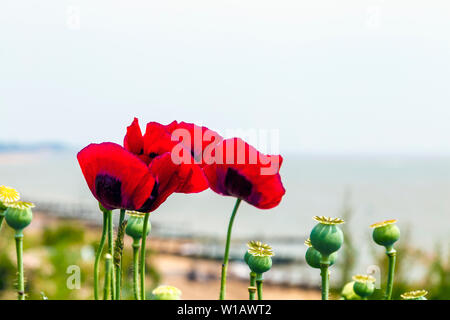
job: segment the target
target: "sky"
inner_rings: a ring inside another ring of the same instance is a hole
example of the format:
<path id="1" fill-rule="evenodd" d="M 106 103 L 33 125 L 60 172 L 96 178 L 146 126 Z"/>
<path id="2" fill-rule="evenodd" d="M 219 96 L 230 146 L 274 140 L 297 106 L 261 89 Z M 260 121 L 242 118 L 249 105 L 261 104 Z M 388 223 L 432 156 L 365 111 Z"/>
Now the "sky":
<path id="1" fill-rule="evenodd" d="M 173 0 L 157 1 L 69 0 L 25 1 L 2 0 L 0 15 L 0 142 L 20 142 L 59 141 L 79 146 L 92 142 L 109 141 L 121 142 L 126 128 L 135 116 L 144 124 L 149 121 L 168 123 L 174 120 L 195 122 L 223 132 L 235 129 L 278 130 L 281 152 L 450 154 L 450 1 L 378 0 L 327 0 L 309 1 L 287 0 Z"/>

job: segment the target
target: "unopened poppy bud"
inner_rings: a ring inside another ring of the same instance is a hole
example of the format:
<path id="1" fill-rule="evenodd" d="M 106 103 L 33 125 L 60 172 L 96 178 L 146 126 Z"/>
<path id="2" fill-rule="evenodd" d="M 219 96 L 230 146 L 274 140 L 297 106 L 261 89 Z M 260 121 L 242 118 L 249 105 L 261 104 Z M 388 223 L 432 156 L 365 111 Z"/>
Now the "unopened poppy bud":
<path id="1" fill-rule="evenodd" d="M 7 209 L 7 204 L 10 203 L 16 202 L 20 199 L 20 195 L 17 190 L 13 188 L 1 185 L 0 188 L 0 215 L 3 215 L 5 210 Z"/>
<path id="2" fill-rule="evenodd" d="M 353 289 L 355 293 L 364 299 L 372 295 L 375 289 L 375 281 L 377 280 L 373 277 L 369 275 L 357 275 L 352 277 L 355 282 L 353 286 Z"/>
<path id="3" fill-rule="evenodd" d="M 355 293 L 354 289 L 353 289 L 355 282 L 356 281 L 352 281 L 352 282 L 347 283 L 343 288 L 341 295 L 344 300 L 361 300 L 361 297 Z"/>
<path id="4" fill-rule="evenodd" d="M 319 269 L 321 264 L 322 257 L 321 253 L 314 248 L 311 244 L 310 239 L 305 240 L 305 245 L 309 247 L 308 248 L 305 255 L 305 259 L 310 267 Z M 337 252 L 333 252 L 329 257 L 330 266 L 334 264 L 336 260 L 337 254 Z"/>
<path id="5" fill-rule="evenodd" d="M 154 295 L 154 299 L 157 300 L 180 300 L 182 292 L 178 288 L 171 286 L 160 286 L 153 290 L 152 294 Z"/>
<path id="6" fill-rule="evenodd" d="M 127 235 L 131 237 L 135 240 L 138 240 L 142 238 L 143 231 L 144 225 L 144 216 L 142 213 L 138 212 L 130 211 L 125 212 L 129 215 L 129 217 L 125 231 Z M 148 235 L 151 229 L 151 225 L 149 220 L 148 222 L 146 235 L 147 234 Z"/>
<path id="7" fill-rule="evenodd" d="M 401 298 L 404 300 L 427 300 L 427 298 L 425 296 L 429 293 L 425 290 L 415 290 L 417 291 L 412 291 L 401 294 Z"/>
<path id="8" fill-rule="evenodd" d="M 315 249 L 321 253 L 322 257 L 322 263 L 326 263 L 330 264 L 330 260 L 329 256 L 340 249 L 344 241 L 343 231 L 337 226 L 345 222 L 341 219 L 337 218 L 322 217 L 316 216 L 314 218 L 318 223 L 311 232 L 310 236 L 310 240 L 312 245 Z"/>
<path id="9" fill-rule="evenodd" d="M 5 217 L 7 224 L 17 232 L 20 232 L 30 224 L 32 220 L 32 212 L 31 208 L 35 207 L 33 203 L 18 201 L 20 202 L 16 202 L 7 204 L 7 209 L 5 212 Z"/>
<path id="10" fill-rule="evenodd" d="M 394 243 L 399 240 L 400 236 L 400 230 L 396 224 L 397 220 L 387 220 L 382 222 L 376 223 L 371 225 L 372 228 L 374 228 L 373 233 L 373 239 L 377 244 L 385 247 L 388 251 L 392 250 Z"/>
<path id="11" fill-rule="evenodd" d="M 249 248 L 246 255 L 247 257 L 247 263 L 252 272 L 257 274 L 261 274 L 266 272 L 270 270 L 272 266 L 272 261 L 271 257 L 274 255 L 272 247 L 259 241 L 251 241 L 247 244 Z"/>

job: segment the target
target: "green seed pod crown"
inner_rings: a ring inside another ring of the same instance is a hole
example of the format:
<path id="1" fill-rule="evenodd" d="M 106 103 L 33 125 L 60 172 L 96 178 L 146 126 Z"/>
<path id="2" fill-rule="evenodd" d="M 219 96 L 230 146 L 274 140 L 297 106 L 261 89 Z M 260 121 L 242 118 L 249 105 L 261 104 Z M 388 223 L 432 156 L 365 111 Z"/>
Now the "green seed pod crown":
<path id="1" fill-rule="evenodd" d="M 21 232 L 25 228 L 31 223 L 33 217 L 31 208 L 35 207 L 33 203 L 18 201 L 20 202 L 8 203 L 7 206 L 8 207 L 5 213 L 5 217 L 7 224 L 17 232 Z"/>
<path id="2" fill-rule="evenodd" d="M 345 222 L 341 219 L 337 218 L 333 219 L 332 218 L 315 216 L 314 218 L 318 223 L 311 232 L 310 236 L 310 240 L 313 247 L 322 254 L 322 256 L 326 261 L 330 255 L 340 249 L 344 241 L 343 231 L 337 226 Z"/>
<path id="3" fill-rule="evenodd" d="M 125 231 L 126 234 L 131 237 L 135 240 L 138 240 L 142 238 L 142 236 L 144 225 L 144 215 L 141 213 L 132 211 L 128 211 L 126 212 L 129 216 L 129 217 Z M 150 221 L 149 221 L 147 226 L 147 230 L 146 234 L 148 235 L 150 233 L 151 227 Z"/>
<path id="4" fill-rule="evenodd" d="M 412 291 L 401 294 L 401 298 L 404 300 L 427 300 L 427 298 L 425 296 L 429 293 L 425 290 L 415 290 L 417 291 Z"/>
<path id="5" fill-rule="evenodd" d="M 374 228 L 373 233 L 373 240 L 379 245 L 383 246 L 387 248 L 392 248 L 395 242 L 399 240 L 400 236 L 400 230 L 396 224 L 397 220 L 387 220 L 382 222 L 376 223 L 371 225 L 372 228 Z"/>
<path id="6" fill-rule="evenodd" d="M 160 286 L 155 289 L 154 289 L 152 293 L 154 297 L 155 300 L 180 300 L 182 292 L 178 288 L 171 286 Z"/>
<path id="7" fill-rule="evenodd" d="M 354 292 L 358 295 L 363 298 L 366 298 L 372 295 L 375 289 L 375 283 L 376 279 L 373 277 L 369 275 L 355 275 L 357 276 L 353 276 L 354 283 L 353 288 Z"/>
<path id="8" fill-rule="evenodd" d="M 20 197 L 20 194 L 14 189 L 13 188 L 1 185 L 0 188 L 0 215 L 4 215 L 4 212 L 6 211 L 8 203 L 13 203 L 19 201 Z"/>
<path id="9" fill-rule="evenodd" d="M 244 258 L 245 260 L 247 256 L 247 259 L 246 261 L 251 271 L 260 274 L 264 273 L 270 270 L 272 266 L 272 258 L 271 258 L 274 254 L 272 248 L 268 245 L 258 241 L 251 241 L 247 244 L 249 248 L 246 255 Z"/>
<path id="10" fill-rule="evenodd" d="M 318 251 L 313 247 L 312 247 L 310 239 L 305 240 L 305 245 L 309 247 L 308 248 L 305 255 L 305 259 L 309 266 L 313 268 L 320 268 L 322 257 L 321 253 Z M 337 254 L 337 252 L 333 252 L 329 257 L 330 266 L 334 264 L 336 260 Z"/>

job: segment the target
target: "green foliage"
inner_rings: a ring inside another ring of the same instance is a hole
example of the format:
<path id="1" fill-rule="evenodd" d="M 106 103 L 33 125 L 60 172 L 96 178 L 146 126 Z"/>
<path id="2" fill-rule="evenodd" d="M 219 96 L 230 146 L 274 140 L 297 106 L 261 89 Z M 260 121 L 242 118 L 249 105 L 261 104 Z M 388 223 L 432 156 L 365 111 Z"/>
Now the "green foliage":
<path id="1" fill-rule="evenodd" d="M 450 300 L 450 255 L 449 253 L 446 262 L 440 246 L 437 246 L 435 251 L 434 258 L 428 271 L 427 276 L 425 280 L 426 286 L 427 291 L 429 291 L 428 299 L 435 300 Z"/>
<path id="2" fill-rule="evenodd" d="M 82 228 L 73 226 L 71 222 L 70 224 L 64 224 L 55 228 L 45 227 L 43 234 L 43 245 L 48 246 L 61 246 L 78 244 L 82 244 L 84 241 L 84 236 L 85 232 Z"/>
<path id="3" fill-rule="evenodd" d="M 10 283 L 14 281 L 14 276 L 16 272 L 16 266 L 11 260 L 8 254 L 2 250 L 4 248 L 1 248 L 0 258 L 0 291 L 7 289 L 9 287 Z"/>

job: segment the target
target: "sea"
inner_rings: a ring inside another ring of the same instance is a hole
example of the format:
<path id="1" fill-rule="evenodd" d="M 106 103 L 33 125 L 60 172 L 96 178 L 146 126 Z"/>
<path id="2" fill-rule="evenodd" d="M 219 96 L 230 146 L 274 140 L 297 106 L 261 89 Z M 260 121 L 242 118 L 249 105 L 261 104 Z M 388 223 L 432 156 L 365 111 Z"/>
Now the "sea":
<path id="1" fill-rule="evenodd" d="M 407 241 L 408 245 L 431 253 L 437 246 L 448 248 L 450 241 L 450 157 L 389 155 L 332 155 L 286 154 L 280 173 L 287 193 L 278 207 L 268 210 L 259 210 L 246 203 L 242 204 L 238 212 L 233 230 L 233 239 L 239 239 L 235 250 L 245 246 L 245 241 L 262 239 L 280 244 L 273 247 L 286 255 L 303 256 L 306 248 L 301 244 L 308 236 L 315 223 L 313 216 L 341 217 L 344 211 L 351 211 L 351 215 L 345 214 L 347 229 L 364 264 L 360 266 L 361 271 L 371 263 L 371 253 L 374 249 L 384 251 L 372 243 L 370 224 L 387 219 L 397 219 L 403 235 L 400 241 Z M 86 185 L 76 158 L 76 150 L 59 150 L 61 151 L 17 152 L 0 152 L 0 184 L 11 186 L 19 189 L 24 199 L 34 201 L 39 209 L 39 203 L 59 203 L 64 206 L 87 208 L 93 219 L 101 219 L 97 204 Z M 174 194 L 151 216 L 151 223 L 173 232 L 200 238 L 205 237 L 223 240 L 225 236 L 229 217 L 235 201 L 232 197 L 224 197 L 209 190 L 198 194 Z M 293 238 L 296 246 L 286 246 L 288 240 Z"/>

